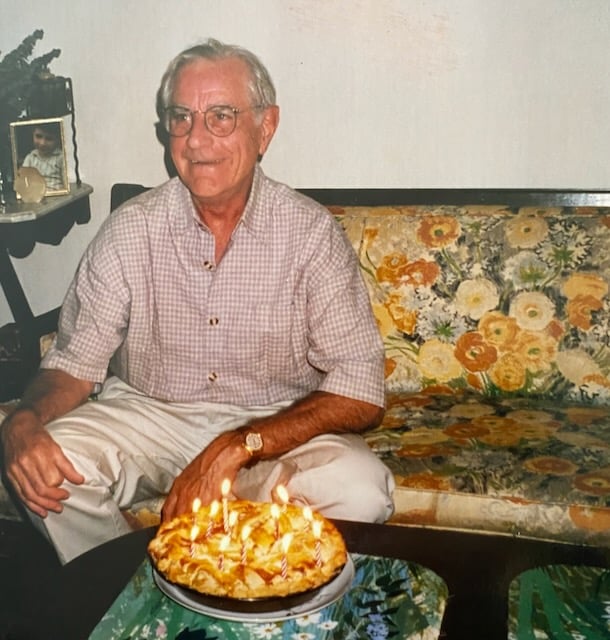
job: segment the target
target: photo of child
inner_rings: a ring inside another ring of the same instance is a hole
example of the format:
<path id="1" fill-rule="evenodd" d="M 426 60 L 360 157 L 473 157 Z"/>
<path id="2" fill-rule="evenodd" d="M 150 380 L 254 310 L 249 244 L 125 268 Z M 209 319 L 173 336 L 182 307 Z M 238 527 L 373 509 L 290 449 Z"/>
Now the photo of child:
<path id="1" fill-rule="evenodd" d="M 12 124 L 13 132 L 15 171 L 23 167 L 29 167 L 37 170 L 44 179 L 46 184 L 46 194 L 65 193 L 69 188 L 67 176 L 66 156 L 63 141 L 63 124 L 62 119 L 54 119 L 27 121 Z"/>
<path id="2" fill-rule="evenodd" d="M 64 188 L 64 156 L 62 148 L 59 128 L 57 124 L 40 124 L 33 127 L 33 150 L 28 153 L 23 162 L 22 166 L 35 168 L 44 177 L 48 190 L 59 190 Z"/>

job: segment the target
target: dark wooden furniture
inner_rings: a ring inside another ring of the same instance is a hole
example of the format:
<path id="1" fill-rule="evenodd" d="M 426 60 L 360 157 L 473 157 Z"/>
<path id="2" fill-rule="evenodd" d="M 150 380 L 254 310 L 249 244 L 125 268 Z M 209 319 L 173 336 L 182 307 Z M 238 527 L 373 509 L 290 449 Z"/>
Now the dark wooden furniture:
<path id="1" fill-rule="evenodd" d="M 515 576 L 529 568 L 551 564 L 580 564 L 610 567 L 610 550 L 568 545 L 503 536 L 477 534 L 390 525 L 381 525 L 336 521 L 345 538 L 350 551 L 406 559 L 430 568 L 446 581 L 450 593 L 442 627 L 442 637 L 451 640 L 473 639 L 506 640 L 508 586 Z M 156 529 L 150 528 L 133 533 L 100 546 L 69 563 L 57 573 L 57 577 L 37 603 L 45 610 L 38 615 L 40 628 L 40 638 L 82 639 L 87 637 L 124 587 L 146 555 L 145 548 Z"/>
<path id="2" fill-rule="evenodd" d="M 72 184 L 70 194 L 47 197 L 39 204 L 10 203 L 0 208 L 0 284 L 15 322 L 0 328 L 0 402 L 20 396 L 28 378 L 35 372 L 40 360 L 39 337 L 56 329 L 59 307 L 35 317 L 12 262 L 11 256 L 21 258 L 30 254 L 36 243 L 59 245 L 74 224 L 86 224 L 90 218 L 89 196 L 94 189 L 85 183 L 79 186 Z"/>
<path id="3" fill-rule="evenodd" d="M 327 188 L 313 189 L 298 189 L 302 193 L 327 206 L 337 205 L 362 206 L 387 205 L 505 205 L 511 207 L 559 207 L 563 206 L 604 207 L 610 206 L 610 190 L 592 190 L 528 189 L 462 188 L 448 189 L 421 188 L 411 189 L 394 188 L 380 189 L 375 188 L 365 189 L 331 189 Z"/>
<path id="4" fill-rule="evenodd" d="M 610 190 L 531 189 L 460 188 L 450 189 L 419 188 L 415 189 L 391 188 L 302 188 L 298 191 L 327 206 L 422 205 L 467 205 L 500 204 L 512 207 L 556 207 L 567 206 L 594 207 L 610 207 Z M 128 199 L 146 191 L 149 187 L 131 183 L 116 183 L 111 189 L 111 211 Z"/>

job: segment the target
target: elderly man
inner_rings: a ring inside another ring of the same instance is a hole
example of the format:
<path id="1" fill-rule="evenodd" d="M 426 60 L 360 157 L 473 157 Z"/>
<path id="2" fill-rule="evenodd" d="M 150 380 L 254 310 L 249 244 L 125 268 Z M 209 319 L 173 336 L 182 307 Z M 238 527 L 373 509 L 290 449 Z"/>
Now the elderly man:
<path id="1" fill-rule="evenodd" d="M 392 513 L 392 478 L 358 433 L 379 422 L 383 413 L 383 351 L 354 253 L 334 219 L 323 207 L 266 177 L 258 164 L 278 127 L 279 114 L 272 81 L 257 57 L 244 49 L 210 40 L 178 54 L 166 71 L 158 95 L 158 109 L 178 176 L 134 199 L 108 217 L 85 254 L 64 302 L 57 339 L 19 405 L 2 426 L 6 473 L 19 497 L 65 562 L 96 545 L 131 530 L 121 511 L 138 500 L 168 493 L 161 515 L 165 520 L 190 509 L 195 496 L 205 503 L 219 497 L 224 478 L 230 480 L 235 497 L 268 501 L 278 483 L 285 485 L 293 502 L 306 504 L 330 517 L 383 522 Z"/>

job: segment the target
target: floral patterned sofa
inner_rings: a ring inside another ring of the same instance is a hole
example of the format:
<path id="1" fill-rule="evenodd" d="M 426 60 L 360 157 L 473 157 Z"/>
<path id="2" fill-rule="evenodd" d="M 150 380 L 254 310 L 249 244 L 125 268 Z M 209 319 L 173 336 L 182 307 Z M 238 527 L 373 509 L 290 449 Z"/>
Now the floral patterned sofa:
<path id="1" fill-rule="evenodd" d="M 382 426 L 365 434 L 370 446 L 393 471 L 397 482 L 393 523 L 493 532 L 596 545 L 610 545 L 610 192 L 532 190 L 324 189 L 302 191 L 326 205 L 345 229 L 357 253 L 386 348 L 387 411 Z M 112 207 L 143 190 L 144 186 L 120 184 L 113 188 Z M 137 506 L 132 513 L 147 525 L 155 522 L 160 503 Z"/>
<path id="2" fill-rule="evenodd" d="M 393 471 L 397 481 L 394 521 L 429 526 L 506 533 L 571 542 L 609 545 L 610 533 L 610 198 L 605 194 L 513 191 L 348 192 L 329 206 L 346 231 L 357 253 L 386 349 L 387 412 L 382 426 L 365 434 L 370 446 Z M 311 193 L 328 203 L 327 192 Z M 343 204 L 352 197 L 353 207 Z"/>

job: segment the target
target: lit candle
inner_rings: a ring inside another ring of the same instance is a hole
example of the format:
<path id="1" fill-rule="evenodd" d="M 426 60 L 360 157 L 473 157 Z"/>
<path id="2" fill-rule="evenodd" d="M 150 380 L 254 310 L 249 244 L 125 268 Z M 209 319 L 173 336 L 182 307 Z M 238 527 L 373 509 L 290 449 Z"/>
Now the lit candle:
<path id="1" fill-rule="evenodd" d="M 289 501 L 289 495 L 287 490 L 284 485 L 280 484 L 275 488 L 276 493 L 282 504 L 282 509 L 285 511 L 286 505 Z"/>
<path id="2" fill-rule="evenodd" d="M 282 539 L 282 547 L 281 570 L 282 579 L 286 579 L 287 575 L 287 553 L 291 543 L 292 537 L 292 533 L 286 533 Z"/>
<path id="3" fill-rule="evenodd" d="M 191 529 L 189 539 L 190 537 L 190 556 L 192 557 L 194 554 L 194 544 L 196 540 L 199 533 L 199 528 L 197 525 L 193 525 Z"/>
<path id="4" fill-rule="evenodd" d="M 193 513 L 196 514 L 199 510 L 201 506 L 201 501 L 199 497 L 197 497 L 193 500 L 192 509 Z"/>
<path id="5" fill-rule="evenodd" d="M 231 534 L 236 523 L 237 523 L 238 515 L 237 511 L 233 511 L 229 512 L 228 523 L 229 528 L 228 533 L 230 536 Z"/>
<path id="6" fill-rule="evenodd" d="M 221 540 L 219 546 L 218 569 L 220 571 L 222 571 L 224 567 L 224 551 L 228 548 L 230 541 L 229 535 L 225 535 Z"/>
<path id="7" fill-rule="evenodd" d="M 221 488 L 222 499 L 223 513 L 223 524 L 224 532 L 228 533 L 229 526 L 228 519 L 228 495 L 230 490 L 231 484 L 229 479 L 225 478 L 222 483 Z"/>
<path id="8" fill-rule="evenodd" d="M 244 565 L 246 564 L 247 545 L 247 541 L 251 531 L 251 526 L 247 524 L 242 528 L 241 535 L 241 539 L 242 543 L 241 548 L 241 564 Z"/>
<path id="9" fill-rule="evenodd" d="M 214 500 L 210 505 L 209 512 L 209 518 L 207 526 L 206 537 L 210 536 L 212 532 L 215 520 L 215 517 L 218 511 L 220 506 L 218 501 Z"/>
<path id="10" fill-rule="evenodd" d="M 275 533 L 276 540 L 279 539 L 279 525 L 280 507 L 275 503 L 271 503 L 271 514 L 274 521 Z"/>
<path id="11" fill-rule="evenodd" d="M 313 513 L 310 507 L 309 506 L 305 506 L 302 511 L 304 519 L 306 520 L 305 527 L 305 531 L 308 531 L 311 525 L 311 523 L 313 519 Z"/>
<path id="12" fill-rule="evenodd" d="M 315 538 L 315 561 L 317 566 L 320 567 L 322 563 L 321 554 L 321 544 L 320 540 L 322 527 L 322 522 L 319 520 L 314 520 L 312 524 L 313 533 Z"/>

